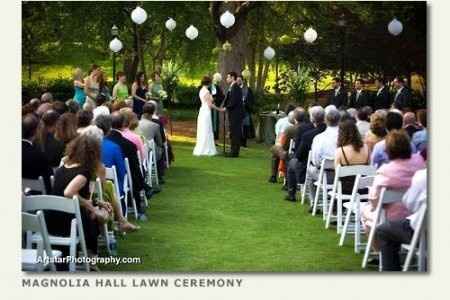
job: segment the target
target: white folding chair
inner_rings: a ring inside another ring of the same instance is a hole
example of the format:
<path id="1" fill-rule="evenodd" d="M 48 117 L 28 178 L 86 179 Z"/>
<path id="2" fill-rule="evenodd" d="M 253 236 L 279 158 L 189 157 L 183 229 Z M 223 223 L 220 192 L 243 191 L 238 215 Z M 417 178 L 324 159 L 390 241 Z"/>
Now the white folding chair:
<path id="1" fill-rule="evenodd" d="M 356 177 L 350 201 L 343 204 L 343 206 L 346 210 L 346 216 L 339 243 L 339 246 L 343 247 L 347 233 L 354 233 L 354 249 L 355 253 L 359 253 L 361 248 L 366 244 L 361 243 L 361 221 L 360 206 L 361 194 L 359 194 L 358 190 L 369 188 L 373 183 L 375 176 L 367 176 L 363 177 L 360 173 Z M 354 216 L 354 221 L 355 222 L 351 223 L 351 217 Z M 367 198 L 367 196 L 363 198 Z"/>
<path id="2" fill-rule="evenodd" d="M 22 210 L 26 212 L 41 210 L 48 210 L 59 211 L 75 215 L 71 222 L 71 231 L 69 237 L 54 236 L 50 234 L 49 239 L 51 245 L 68 246 L 70 249 L 70 257 L 77 257 L 77 245 L 80 245 L 83 257 L 87 257 L 87 251 L 81 216 L 79 201 L 77 196 L 74 196 L 73 199 L 58 196 L 42 195 L 38 195 L 36 196 L 24 196 L 22 199 Z M 27 234 L 27 248 L 31 248 L 31 244 L 37 244 L 42 242 L 42 236 L 39 234 Z M 69 269 L 72 273 L 77 269 L 74 260 L 69 265 Z M 85 261 L 85 267 L 86 271 L 89 271 L 89 264 Z"/>
<path id="3" fill-rule="evenodd" d="M 305 199 L 306 193 L 306 189 L 308 188 L 311 183 L 311 180 L 309 171 L 312 166 L 311 162 L 312 158 L 312 155 L 310 150 L 308 154 L 308 155 L 306 171 L 305 180 L 304 184 L 302 185 L 301 194 L 301 203 L 303 206 Z M 310 206 L 312 203 L 312 199 L 309 199 L 310 203 Z"/>
<path id="4" fill-rule="evenodd" d="M 98 201 L 104 201 L 103 194 L 102 186 L 100 178 L 97 177 L 95 181 L 91 181 L 90 183 L 90 187 L 91 193 L 95 193 L 98 197 Z M 108 224 L 109 223 L 105 222 L 102 227 L 101 230 L 105 241 L 106 247 L 108 254 L 112 254 L 110 247 L 110 235 L 114 235 L 114 231 L 110 230 L 108 230 Z"/>
<path id="5" fill-rule="evenodd" d="M 146 176 L 144 168 L 144 164 L 142 156 L 140 152 L 138 151 L 137 150 L 137 155 L 139 163 L 140 170 L 142 175 L 144 179 L 145 180 L 146 180 Z M 148 207 L 148 200 L 146 196 L 144 191 L 141 193 L 144 200 L 145 207 Z M 145 152 L 145 148 L 144 146 L 144 150 Z"/>
<path id="6" fill-rule="evenodd" d="M 372 176 L 376 174 L 376 170 L 373 166 L 367 165 L 358 165 L 344 166 L 338 165 L 335 171 L 335 176 L 333 185 L 332 190 L 329 194 L 331 198 L 330 203 L 326 217 L 326 221 L 325 228 L 329 228 L 331 221 L 331 219 L 335 219 L 337 222 L 337 233 L 340 234 L 342 230 L 343 224 L 343 219 L 342 206 L 343 200 L 351 200 L 351 194 L 342 194 L 342 183 L 341 181 L 343 177 L 354 176 L 358 175 L 365 176 Z M 335 200 L 337 200 L 336 216 L 333 215 L 333 209 L 335 204 Z M 367 195 L 360 195 L 360 199 L 367 199 Z"/>
<path id="7" fill-rule="evenodd" d="M 118 201 L 119 206 L 126 219 L 126 209 L 124 212 L 122 205 L 120 194 L 118 177 L 116 167 L 114 166 L 110 167 L 112 168 L 105 167 L 105 176 L 106 180 L 109 180 L 113 182 L 115 190 L 114 189 L 115 196 Z"/>
<path id="8" fill-rule="evenodd" d="M 318 207 L 322 207 L 322 212 L 323 218 L 325 221 L 325 215 L 327 211 L 328 199 L 327 201 L 328 195 L 328 191 L 331 190 L 333 185 L 329 184 L 328 183 L 326 171 L 329 170 L 334 169 L 334 158 L 324 158 L 321 163 L 321 164 L 317 181 L 313 183 L 316 187 L 316 192 L 314 196 L 312 215 L 315 216 Z M 320 195 L 322 195 L 322 199 L 320 201 Z"/>
<path id="9" fill-rule="evenodd" d="M 164 151 L 166 163 L 167 170 L 170 166 L 169 157 L 168 149 L 168 145 L 167 141 L 165 142 L 164 143 Z"/>
<path id="10" fill-rule="evenodd" d="M 38 234 L 42 237 L 42 242 L 37 244 L 37 249 L 22 249 L 21 257 L 22 265 L 22 271 L 34 271 L 41 272 L 48 268 L 52 271 L 57 271 L 53 260 L 57 257 L 61 257 L 61 251 L 56 250 L 52 250 L 43 213 L 40 209 L 36 214 L 36 215 L 24 212 L 22 212 L 22 232 L 30 232 Z"/>
<path id="11" fill-rule="evenodd" d="M 133 213 L 136 219 L 138 218 L 138 212 L 136 204 L 136 202 L 133 191 L 133 185 L 130 166 L 128 157 L 124 159 L 124 160 L 127 173 L 125 182 L 124 183 L 124 187 L 125 197 L 126 201 L 125 202 L 127 206 L 126 209 L 128 215 L 128 212 Z M 132 207 L 130 208 L 128 205 L 128 195 L 129 193 Z"/>
<path id="12" fill-rule="evenodd" d="M 288 150 L 288 154 L 293 154 L 295 146 L 295 142 L 294 139 L 290 139 L 289 149 Z"/>
<path id="13" fill-rule="evenodd" d="M 422 272 L 426 271 L 426 226 L 425 222 L 427 209 L 427 204 L 423 203 L 420 207 L 418 213 L 419 214 L 418 219 L 417 226 L 412 237 L 410 244 L 405 245 L 405 244 L 402 245 L 402 249 L 407 250 L 407 255 L 403 267 L 403 272 L 408 272 L 410 267 L 413 256 L 415 255 L 417 260 L 418 271 Z"/>
<path id="14" fill-rule="evenodd" d="M 385 187 L 383 187 L 380 192 L 380 194 L 375 211 L 374 215 L 373 226 L 370 228 L 368 240 L 366 246 L 365 252 L 362 263 L 362 268 L 366 268 L 369 257 L 371 253 L 372 246 L 377 226 L 381 224 L 385 220 L 383 205 L 396 202 L 401 201 L 406 190 L 398 190 L 388 189 Z M 380 255 L 380 263 L 379 267 L 380 271 L 382 266 L 381 261 L 382 257 Z"/>
<path id="15" fill-rule="evenodd" d="M 47 194 L 43 177 L 39 175 L 38 179 L 34 179 L 22 178 L 22 190 L 25 194 L 26 193 L 30 191 L 34 191 L 42 193 L 43 195 Z"/>
<path id="16" fill-rule="evenodd" d="M 152 188 L 155 186 L 159 187 L 159 182 L 157 166 L 157 165 L 156 144 L 155 144 L 154 140 L 150 140 L 149 142 L 148 140 L 149 151 L 147 163 L 147 167 L 149 184 Z"/>

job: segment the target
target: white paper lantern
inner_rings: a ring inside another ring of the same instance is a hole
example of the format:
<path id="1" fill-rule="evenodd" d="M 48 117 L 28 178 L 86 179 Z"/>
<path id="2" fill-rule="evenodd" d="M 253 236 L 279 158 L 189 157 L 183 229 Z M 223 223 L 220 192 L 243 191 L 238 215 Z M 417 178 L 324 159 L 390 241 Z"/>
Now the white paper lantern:
<path id="1" fill-rule="evenodd" d="M 392 35 L 396 36 L 400 34 L 403 30 L 403 26 L 402 23 L 395 18 L 388 24 L 388 30 Z"/>
<path id="2" fill-rule="evenodd" d="M 316 31 L 312 28 L 310 27 L 305 31 L 304 36 L 305 41 L 309 43 L 312 43 L 317 39 L 318 35 Z"/>
<path id="3" fill-rule="evenodd" d="M 146 20 L 147 18 L 147 14 L 145 10 L 138 6 L 132 11 L 131 16 L 133 22 L 139 25 L 143 24 Z"/>
<path id="4" fill-rule="evenodd" d="M 226 12 L 222 14 L 220 18 L 220 22 L 225 28 L 229 28 L 233 26 L 235 22 L 235 18 L 233 14 L 232 14 L 227 10 Z"/>
<path id="5" fill-rule="evenodd" d="M 176 27 L 176 21 L 174 19 L 170 18 L 166 21 L 165 25 L 166 27 L 169 31 L 173 31 Z"/>
<path id="6" fill-rule="evenodd" d="M 268 47 L 264 50 L 264 57 L 269 60 L 273 59 L 273 58 L 275 55 L 275 50 L 271 47 L 270 46 Z"/>
<path id="7" fill-rule="evenodd" d="M 115 38 L 110 42 L 109 46 L 110 50 L 114 52 L 115 53 L 119 52 L 123 47 L 123 45 L 121 41 L 117 38 Z"/>
<path id="8" fill-rule="evenodd" d="M 186 29 L 185 33 L 186 37 L 190 39 L 191 40 L 192 40 L 196 39 L 198 35 L 198 31 L 197 28 L 192 25 L 191 25 Z"/>

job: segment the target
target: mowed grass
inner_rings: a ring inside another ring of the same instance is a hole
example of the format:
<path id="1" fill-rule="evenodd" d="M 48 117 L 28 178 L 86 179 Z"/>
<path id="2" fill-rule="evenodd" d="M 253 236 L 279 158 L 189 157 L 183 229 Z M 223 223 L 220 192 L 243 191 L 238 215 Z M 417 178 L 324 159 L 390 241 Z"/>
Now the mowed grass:
<path id="1" fill-rule="evenodd" d="M 284 193 L 280 191 L 281 185 L 267 183 L 270 163 L 268 149 L 264 145 L 251 144 L 249 149 L 241 150 L 241 158 L 235 159 L 220 157 L 204 157 L 200 158 L 192 156 L 193 144 L 185 142 L 174 142 L 176 161 L 166 174 L 166 182 L 161 193 L 154 196 L 148 209 L 150 221 L 146 223 L 140 223 L 141 229 L 118 240 L 119 256 L 140 257 L 142 263 L 104 266 L 101 270 L 120 271 L 173 272 L 323 272 L 362 271 L 360 267 L 362 256 L 354 254 L 350 236 L 345 247 L 338 247 L 338 236 L 335 229 L 325 230 L 321 217 L 312 217 L 308 212 L 308 206 L 282 200 Z"/>

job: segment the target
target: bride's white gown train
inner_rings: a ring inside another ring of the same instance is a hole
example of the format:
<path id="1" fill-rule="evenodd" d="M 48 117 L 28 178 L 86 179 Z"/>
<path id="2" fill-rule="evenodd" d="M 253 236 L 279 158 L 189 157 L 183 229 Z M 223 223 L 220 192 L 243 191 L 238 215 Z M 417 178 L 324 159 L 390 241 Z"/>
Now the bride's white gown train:
<path id="1" fill-rule="evenodd" d="M 202 87 L 199 93 L 199 95 L 201 102 L 201 108 L 200 108 L 197 120 L 197 130 L 196 143 L 195 147 L 193 151 L 193 155 L 198 156 L 212 156 L 217 154 L 214 138 L 211 115 L 211 109 L 207 103 L 207 96 L 210 96 L 210 92 L 206 87 Z"/>

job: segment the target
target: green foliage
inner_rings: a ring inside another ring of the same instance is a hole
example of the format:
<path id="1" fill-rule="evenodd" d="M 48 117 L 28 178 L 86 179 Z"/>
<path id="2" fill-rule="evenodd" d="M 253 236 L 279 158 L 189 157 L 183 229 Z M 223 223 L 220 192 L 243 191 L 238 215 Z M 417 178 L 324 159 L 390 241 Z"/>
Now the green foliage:
<path id="1" fill-rule="evenodd" d="M 186 85 L 178 85 L 176 91 L 176 107 L 195 108 L 198 104 L 198 87 L 194 86 Z"/>
<path id="2" fill-rule="evenodd" d="M 309 68 L 305 67 L 301 68 L 299 65 L 296 71 L 291 69 L 281 74 L 280 79 L 278 83 L 278 86 L 281 92 L 288 94 L 291 98 L 291 100 L 303 105 L 305 98 L 305 93 L 308 86 L 311 83 L 312 79 Z"/>
<path id="3" fill-rule="evenodd" d="M 54 99 L 62 101 L 66 101 L 72 98 L 74 94 L 74 89 L 72 80 L 60 78 L 59 79 L 45 80 L 41 79 L 29 81 L 24 81 L 22 84 L 22 103 L 26 103 L 33 98 L 39 98 L 44 92 L 48 92 L 52 93 Z"/>
<path id="4" fill-rule="evenodd" d="M 177 87 L 179 83 L 179 78 L 180 66 L 179 66 L 171 60 L 165 64 L 162 69 L 161 75 L 162 83 L 164 89 L 167 93 L 169 103 L 171 100 L 172 102 Z"/>

